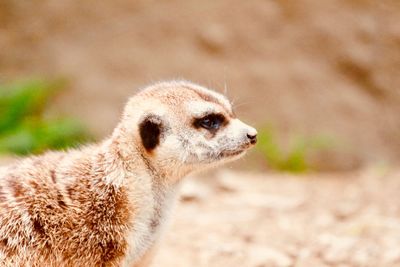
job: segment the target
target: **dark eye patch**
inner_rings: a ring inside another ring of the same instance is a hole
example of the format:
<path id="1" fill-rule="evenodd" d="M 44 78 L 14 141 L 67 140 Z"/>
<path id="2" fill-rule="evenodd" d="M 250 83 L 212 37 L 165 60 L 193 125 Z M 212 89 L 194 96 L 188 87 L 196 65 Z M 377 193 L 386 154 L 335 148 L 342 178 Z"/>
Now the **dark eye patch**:
<path id="1" fill-rule="evenodd" d="M 160 137 L 162 128 L 162 124 L 160 119 L 158 117 L 154 116 L 148 116 L 140 123 L 139 127 L 139 131 L 142 141 L 144 147 L 147 151 L 151 151 L 152 150 L 158 146 L 160 142 Z"/>
<path id="2" fill-rule="evenodd" d="M 216 113 L 215 113 L 200 117 L 202 118 L 197 118 L 195 119 L 193 124 L 195 128 L 203 128 L 210 131 L 217 131 L 220 127 L 226 123 L 226 119 L 224 115 Z"/>

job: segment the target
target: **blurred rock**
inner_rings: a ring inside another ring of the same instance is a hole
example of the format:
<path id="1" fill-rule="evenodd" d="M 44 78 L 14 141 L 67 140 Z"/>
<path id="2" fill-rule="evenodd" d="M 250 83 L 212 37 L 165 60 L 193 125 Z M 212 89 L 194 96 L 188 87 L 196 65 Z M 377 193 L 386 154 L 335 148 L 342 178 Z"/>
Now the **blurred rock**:
<path id="1" fill-rule="evenodd" d="M 356 239 L 348 237 L 340 237 L 329 234 L 325 234 L 320 236 L 319 241 L 321 246 L 320 251 L 322 258 L 326 263 L 331 264 L 337 264 L 347 262 L 349 262 L 351 256 L 356 245 Z"/>
<path id="2" fill-rule="evenodd" d="M 181 189 L 181 200 L 185 202 L 197 201 L 201 201 L 206 199 L 211 192 L 210 188 L 208 187 L 204 183 L 200 182 L 196 179 L 191 178 L 193 179 L 187 179 L 183 185 Z"/>
<path id="3" fill-rule="evenodd" d="M 400 267 L 400 247 L 389 247 L 391 248 L 386 248 L 386 250 L 384 253 L 383 258 L 383 262 L 386 264 L 399 264 Z"/>
<path id="4" fill-rule="evenodd" d="M 374 254 L 374 251 L 371 251 L 367 249 L 362 248 L 358 248 L 352 254 L 349 261 L 352 265 L 358 266 L 369 267 L 375 267 L 372 255 Z"/>
<path id="5" fill-rule="evenodd" d="M 209 53 L 215 54 L 219 54 L 223 52 L 229 44 L 228 45 L 229 39 L 227 33 L 227 29 L 225 28 L 221 25 L 216 24 L 212 24 L 205 28 L 202 28 L 199 32 L 197 36 L 198 44 L 199 42 L 200 47 Z"/>
<path id="6" fill-rule="evenodd" d="M 345 220 L 352 216 L 353 216 L 358 212 L 360 208 L 360 204 L 354 201 L 353 202 L 347 201 L 343 202 L 338 202 L 334 208 L 333 213 L 337 220 Z"/>
<path id="7" fill-rule="evenodd" d="M 216 181 L 218 189 L 222 191 L 230 192 L 234 192 L 240 189 L 242 185 L 243 181 L 238 174 L 232 171 L 226 170 L 219 170 L 217 174 Z"/>
<path id="8" fill-rule="evenodd" d="M 281 251 L 276 250 L 272 248 L 265 247 L 259 246 L 252 246 L 249 250 L 249 261 L 247 266 L 252 267 L 288 267 L 293 266 L 294 262 L 290 257 Z"/>

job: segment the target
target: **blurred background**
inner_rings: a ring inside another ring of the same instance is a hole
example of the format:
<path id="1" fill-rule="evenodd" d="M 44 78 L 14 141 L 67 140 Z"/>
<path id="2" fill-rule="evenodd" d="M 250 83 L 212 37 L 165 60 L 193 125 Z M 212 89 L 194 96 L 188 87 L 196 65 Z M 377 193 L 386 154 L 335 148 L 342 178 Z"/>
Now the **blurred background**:
<path id="1" fill-rule="evenodd" d="M 205 1 L 200 4 L 196 1 L 103 1 L 27 1 L 3 0 L 0 4 L 0 76 L 2 83 L 34 77 L 42 79 L 65 79 L 65 90 L 52 104 L 54 113 L 64 113 L 80 118 L 94 136 L 100 138 L 110 133 L 117 122 L 122 108 L 128 97 L 147 84 L 164 79 L 184 78 L 223 91 L 227 87 L 229 96 L 236 104 L 237 114 L 266 132 L 265 138 L 273 133 L 273 145 L 278 147 L 279 153 L 288 154 L 294 150 L 301 150 L 299 140 L 318 144 L 302 152 L 307 158 L 307 163 L 320 170 L 347 170 L 378 162 L 394 163 L 400 159 L 400 5 L 398 1 L 373 1 L 363 0 L 341 1 L 231 1 Z M 284 156 L 266 155 L 267 158 Z"/>
<path id="2" fill-rule="evenodd" d="M 0 152 L 4 155 L 38 153 L 48 149 L 63 148 L 103 138 L 109 134 L 117 123 L 124 104 L 138 89 L 153 82 L 166 79 L 187 79 L 223 92 L 226 88 L 240 118 L 258 128 L 260 135 L 257 147 L 229 173 L 222 171 L 216 179 L 204 179 L 202 185 L 189 182 L 173 233 L 187 231 L 177 239 L 175 235 L 167 238 L 168 249 L 161 253 L 158 263 L 171 261 L 169 266 L 192 266 L 187 263 L 195 261 L 201 266 L 400 266 L 400 251 L 390 249 L 400 247 L 398 234 L 381 234 L 385 239 L 364 241 L 380 232 L 399 230 L 399 221 L 391 217 L 399 215 L 398 195 L 400 187 L 398 174 L 395 170 L 400 158 L 400 2 L 396 0 L 337 0 L 195 1 L 191 0 L 145 1 L 130 1 L 0 0 Z M 214 228 L 215 232 L 193 247 L 198 252 L 172 260 L 170 256 L 174 249 L 184 250 L 193 216 L 200 208 L 212 213 L 198 227 L 206 232 Z M 363 223 L 372 219 L 364 214 L 389 216 L 390 222 L 372 230 Z M 268 227 L 260 228 L 260 240 L 251 234 L 255 230 L 243 229 L 243 225 L 257 225 L 261 221 L 269 222 Z M 241 239 L 221 248 L 231 236 L 229 228 L 235 233 L 243 231 Z M 351 219 L 351 229 L 337 225 L 349 217 L 361 219 L 360 226 Z M 219 205 L 204 208 L 210 189 Z M 245 220 L 232 222 L 236 210 L 242 208 Z M 336 215 L 336 207 L 326 208 L 337 202 L 343 202 L 343 209 Z M 299 221 L 299 230 L 288 229 L 289 222 Z M 343 240 L 331 235 L 335 230 L 346 234 Z M 265 247 L 270 236 L 275 236 L 273 248 Z M 227 228 L 215 230 L 225 219 L 229 222 Z M 349 253 L 361 244 L 367 246 L 365 250 Z M 322 244 L 322 251 L 314 251 L 311 244 Z M 311 248 L 301 254 L 296 246 Z M 387 247 L 385 254 L 373 244 Z M 213 207 L 216 213 L 216 221 L 211 220 Z M 306 173 L 298 177 L 287 173 Z M 248 179 L 244 186 L 240 175 Z M 296 236 L 306 232 L 307 238 Z M 246 203 L 239 207 L 239 198 Z M 308 226 L 317 217 L 316 225 Z M 394 201 L 387 202 L 391 194 Z M 287 212 L 293 209 L 296 215 Z M 256 246 L 248 250 L 242 248 Z"/>

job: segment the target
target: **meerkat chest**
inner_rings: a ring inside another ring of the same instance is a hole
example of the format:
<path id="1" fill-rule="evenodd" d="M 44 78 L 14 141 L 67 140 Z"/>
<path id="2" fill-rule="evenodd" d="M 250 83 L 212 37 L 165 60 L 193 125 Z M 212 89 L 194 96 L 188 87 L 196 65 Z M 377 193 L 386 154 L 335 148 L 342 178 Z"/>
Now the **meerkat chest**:
<path id="1" fill-rule="evenodd" d="M 138 208 L 133 219 L 132 228 L 127 237 L 128 248 L 127 249 L 127 254 L 125 258 L 123 266 L 130 266 L 133 264 L 145 254 L 147 250 L 151 248 L 158 239 L 159 239 L 170 220 L 170 214 L 177 201 L 179 195 L 178 190 L 180 185 L 177 185 L 171 188 L 152 186 L 151 190 L 151 194 L 148 194 L 139 201 L 137 201 Z"/>

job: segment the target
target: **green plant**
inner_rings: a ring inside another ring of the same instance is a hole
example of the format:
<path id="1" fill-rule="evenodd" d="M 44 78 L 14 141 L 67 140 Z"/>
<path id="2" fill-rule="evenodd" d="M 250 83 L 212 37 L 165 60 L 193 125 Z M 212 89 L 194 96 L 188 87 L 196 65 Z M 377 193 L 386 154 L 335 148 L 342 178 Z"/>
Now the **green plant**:
<path id="1" fill-rule="evenodd" d="M 21 155 L 32 153 L 39 153 L 49 149 L 61 149 L 77 145 L 90 139 L 88 133 L 77 120 L 69 117 L 47 118 L 45 115 L 46 108 L 50 102 L 64 87 L 64 83 L 59 80 L 52 81 L 36 80 L 27 80 L 25 81 L 19 81 L 7 84 L 0 84 L 0 153 L 13 153 Z"/>
<path id="2" fill-rule="evenodd" d="M 316 152 L 320 150 L 325 149 L 331 146 L 331 140 L 325 137 L 311 137 L 297 136 L 290 141 L 286 149 L 282 148 L 278 142 L 275 132 L 271 127 L 265 127 L 260 130 L 258 135 L 259 143 L 257 147 L 262 154 L 270 168 L 275 170 L 296 173 L 300 173 L 305 172 L 311 169 L 311 167 L 308 161 L 309 156 L 312 152 Z"/>

